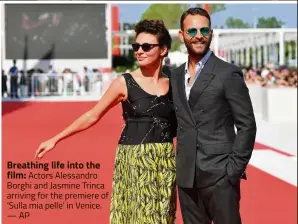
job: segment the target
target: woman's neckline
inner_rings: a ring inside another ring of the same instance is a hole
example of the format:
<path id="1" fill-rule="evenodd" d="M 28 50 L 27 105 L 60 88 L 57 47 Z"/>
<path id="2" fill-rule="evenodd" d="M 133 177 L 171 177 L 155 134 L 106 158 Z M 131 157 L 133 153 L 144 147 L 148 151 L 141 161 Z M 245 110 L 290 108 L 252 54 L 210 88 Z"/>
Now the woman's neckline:
<path id="1" fill-rule="evenodd" d="M 137 84 L 140 89 L 147 94 L 154 97 L 163 97 L 168 95 L 170 91 L 170 84 L 168 85 L 168 89 L 166 93 L 161 95 L 153 94 L 152 94 L 147 91 L 136 81 L 131 73 L 128 73 L 131 77 L 133 81 Z"/>

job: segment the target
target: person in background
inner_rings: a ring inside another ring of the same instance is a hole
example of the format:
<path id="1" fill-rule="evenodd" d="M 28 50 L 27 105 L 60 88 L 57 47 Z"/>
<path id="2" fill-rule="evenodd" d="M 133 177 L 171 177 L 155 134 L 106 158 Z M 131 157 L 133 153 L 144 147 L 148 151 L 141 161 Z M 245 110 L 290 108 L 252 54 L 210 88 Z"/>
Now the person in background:
<path id="1" fill-rule="evenodd" d="M 2 86 L 2 97 L 6 97 L 8 95 L 7 82 L 7 77 L 3 69 L 2 70 L 2 78 L 1 82 Z"/>
<path id="2" fill-rule="evenodd" d="M 165 58 L 163 67 L 162 68 L 162 72 L 165 73 L 169 78 L 171 75 L 171 71 L 172 67 L 171 65 L 170 58 Z"/>
<path id="3" fill-rule="evenodd" d="M 82 93 L 83 91 L 83 95 L 89 92 L 90 90 L 90 85 L 91 79 L 90 81 L 88 69 L 86 66 L 83 68 L 83 72 L 81 77 L 83 90 Z"/>
<path id="4" fill-rule="evenodd" d="M 52 65 L 49 65 L 48 73 L 47 74 L 49 78 L 49 93 L 52 94 L 57 93 L 58 89 L 58 85 L 57 74 L 55 70 L 54 70 Z"/>
<path id="5" fill-rule="evenodd" d="M 20 96 L 22 97 L 26 97 L 28 95 L 27 90 L 28 92 L 27 87 L 27 78 L 24 73 L 24 71 L 20 71 L 21 74 L 20 79 Z"/>
<path id="6" fill-rule="evenodd" d="M 13 65 L 10 69 L 9 71 L 10 79 L 10 97 L 12 98 L 16 97 L 14 98 L 19 98 L 18 95 L 18 75 L 19 71 L 16 65 L 16 60 L 13 60 Z"/>

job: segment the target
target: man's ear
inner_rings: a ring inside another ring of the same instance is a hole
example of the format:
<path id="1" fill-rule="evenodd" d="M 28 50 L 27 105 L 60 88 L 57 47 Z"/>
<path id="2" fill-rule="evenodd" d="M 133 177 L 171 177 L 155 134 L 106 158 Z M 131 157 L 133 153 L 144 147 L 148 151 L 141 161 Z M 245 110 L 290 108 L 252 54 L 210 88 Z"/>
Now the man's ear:
<path id="1" fill-rule="evenodd" d="M 182 44 L 183 43 L 184 43 L 183 31 L 181 30 L 179 30 L 179 38 Z"/>

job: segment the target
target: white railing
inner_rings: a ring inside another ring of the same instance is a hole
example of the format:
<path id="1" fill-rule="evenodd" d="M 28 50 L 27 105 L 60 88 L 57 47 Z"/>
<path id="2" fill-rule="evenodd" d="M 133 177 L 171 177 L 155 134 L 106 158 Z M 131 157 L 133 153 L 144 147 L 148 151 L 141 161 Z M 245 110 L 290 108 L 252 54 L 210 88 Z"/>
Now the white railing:
<path id="1" fill-rule="evenodd" d="M 270 88 L 262 87 L 256 84 L 248 84 L 250 95 L 255 113 L 259 116 L 265 121 L 271 123 L 290 123 L 294 124 L 297 123 L 297 88 Z"/>
<path id="2" fill-rule="evenodd" d="M 64 98 L 79 98 L 80 96 L 84 96 L 84 98 L 93 97 L 95 96 L 100 97 L 107 89 L 111 82 L 118 74 L 104 73 L 90 73 L 86 74 L 70 73 L 59 73 L 52 75 L 45 73 L 33 73 L 32 75 L 28 75 L 23 77 L 19 76 L 17 84 L 18 95 L 20 99 L 35 100 L 39 98 L 54 98 L 58 100 L 63 97 Z M 11 89 L 11 82 L 8 76 L 7 84 L 8 90 L 9 94 Z M 6 99 L 10 99 L 9 95 Z"/>

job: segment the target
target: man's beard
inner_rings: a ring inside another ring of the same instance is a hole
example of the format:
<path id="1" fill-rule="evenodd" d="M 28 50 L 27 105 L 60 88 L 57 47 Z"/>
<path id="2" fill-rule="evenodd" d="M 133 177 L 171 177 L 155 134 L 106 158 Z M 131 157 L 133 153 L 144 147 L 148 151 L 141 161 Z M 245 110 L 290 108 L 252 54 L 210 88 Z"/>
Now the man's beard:
<path id="1" fill-rule="evenodd" d="M 207 52 L 211 44 L 212 38 L 211 38 L 207 41 L 199 41 L 201 40 L 193 41 L 189 41 L 185 40 L 185 45 L 187 49 L 189 55 L 192 56 L 204 56 Z M 198 42 L 204 44 L 204 48 L 201 52 L 201 50 L 197 50 L 191 45 L 194 43 L 195 43 Z"/>

